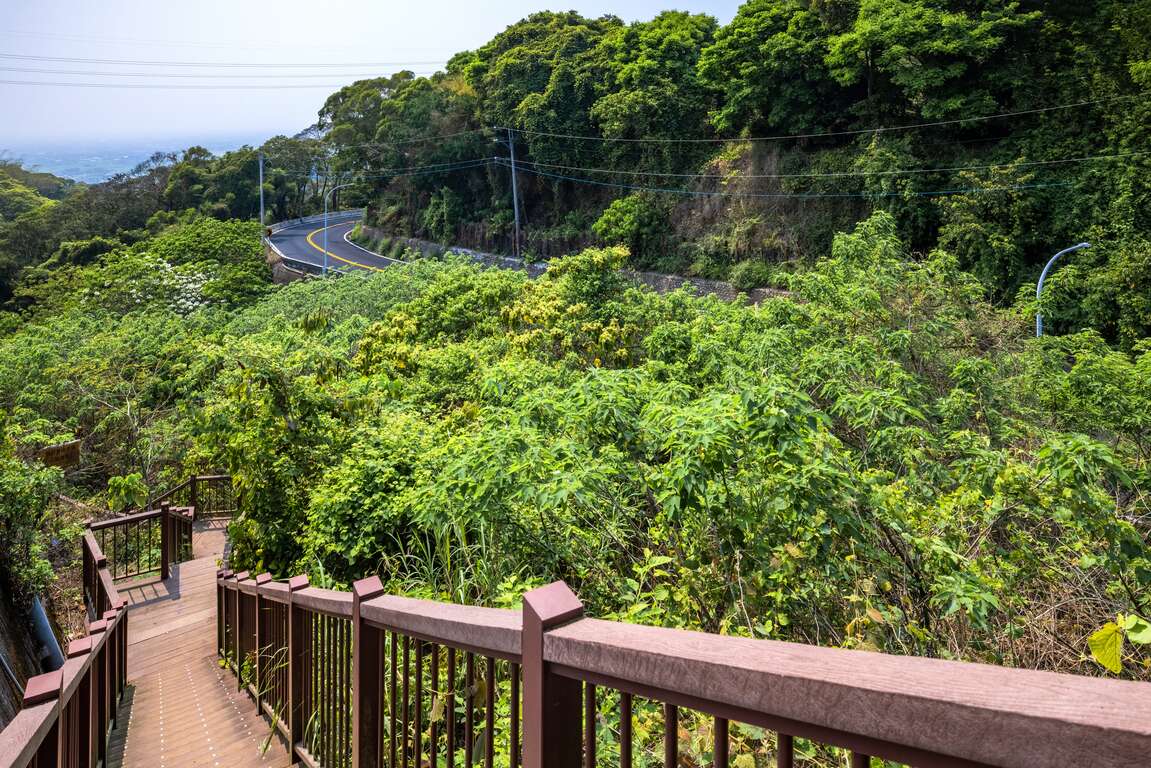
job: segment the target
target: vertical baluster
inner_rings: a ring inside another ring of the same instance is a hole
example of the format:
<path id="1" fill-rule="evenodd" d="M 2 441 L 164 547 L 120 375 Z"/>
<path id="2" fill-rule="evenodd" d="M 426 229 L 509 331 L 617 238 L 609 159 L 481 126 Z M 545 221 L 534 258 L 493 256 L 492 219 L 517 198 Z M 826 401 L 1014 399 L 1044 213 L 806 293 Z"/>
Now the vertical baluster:
<path id="1" fill-rule="evenodd" d="M 632 734 L 633 718 L 633 705 L 632 694 L 625 692 L 621 692 L 620 709 L 620 768 L 632 768 L 633 756 Z"/>
<path id="2" fill-rule="evenodd" d="M 510 663 L 510 684 L 511 718 L 509 740 L 509 762 L 510 768 L 518 768 L 520 752 L 520 727 L 521 721 L 520 690 L 520 664 Z"/>
<path id="3" fill-rule="evenodd" d="M 308 732 L 308 749 L 315 759 L 320 759 L 320 695 L 319 677 L 321 661 L 319 655 L 320 633 L 320 614 L 310 611 L 308 613 L 311 639 L 309 645 L 311 658 L 308 665 L 309 679 L 309 710 L 307 714 L 306 726 Z"/>
<path id="4" fill-rule="evenodd" d="M 348 625 L 345 620 L 337 618 L 335 622 L 337 629 L 337 650 L 336 657 L 338 662 L 337 671 L 336 702 L 336 720 L 338 727 L 336 743 L 337 747 L 337 757 L 336 764 L 341 766 L 346 765 L 349 745 L 347 741 L 348 730 L 347 715 L 349 711 L 346 698 L 347 688 L 347 675 L 346 631 Z"/>
<path id="5" fill-rule="evenodd" d="M 493 657 L 486 657 L 485 665 L 485 768 L 494 768 L 494 740 L 495 712 L 496 662 Z"/>
<path id="6" fill-rule="evenodd" d="M 330 765 L 329 742 L 328 735 L 330 731 L 330 677 L 331 655 L 328 651 L 330 647 L 328 631 L 330 625 L 328 617 L 322 614 L 317 614 L 317 620 L 319 624 L 319 641 L 317 645 L 317 660 L 320 665 L 320 673 L 318 677 L 317 696 L 319 708 L 317 731 L 320 741 L 320 758 L 323 765 Z"/>
<path id="7" fill-rule="evenodd" d="M 345 765 L 351 766 L 351 758 L 353 751 L 353 709 L 352 693 L 353 689 L 352 666 L 352 626 L 349 620 L 342 621 L 344 638 L 343 646 L 344 668 L 343 696 L 344 700 L 344 741 L 345 745 L 344 760 Z"/>
<path id="8" fill-rule="evenodd" d="M 441 697 L 440 682 L 440 647 L 433 644 L 431 648 L 430 669 L 430 694 L 434 710 L 436 701 Z M 437 759 L 439 736 L 438 720 L 430 716 L 429 731 L 429 764 L 433 766 L 437 765 Z"/>
<path id="9" fill-rule="evenodd" d="M 851 755 L 851 768 L 870 768 L 870 756 L 853 751 Z"/>
<path id="10" fill-rule="evenodd" d="M 781 733 L 777 733 L 777 768 L 793 768 L 794 760 L 794 741 L 792 736 Z"/>
<path id="11" fill-rule="evenodd" d="M 465 727 L 464 739 L 465 751 L 465 764 L 467 768 L 472 768 L 473 764 L 474 742 L 474 703 L 475 683 L 474 654 L 466 652 L 465 659 Z"/>
<path id="12" fill-rule="evenodd" d="M 664 746 L 664 762 L 665 768 L 676 768 L 678 764 L 678 709 L 675 705 L 664 703 L 665 723 Z"/>
<path id="13" fill-rule="evenodd" d="M 596 762 L 596 686 L 586 682 L 584 694 L 584 762 L 585 768 L 595 768 Z"/>
<path id="14" fill-rule="evenodd" d="M 445 726 L 447 739 L 446 754 L 448 768 L 453 768 L 455 755 L 455 687 L 456 683 L 455 656 L 455 648 L 448 646 L 447 651 L 447 682 L 445 714 Z"/>
<path id="15" fill-rule="evenodd" d="M 389 741 L 389 757 L 388 768 L 396 768 L 397 750 L 396 730 L 397 724 L 397 705 L 398 693 L 397 662 L 398 650 L 396 632 L 391 632 L 390 637 L 389 663 L 390 669 L 390 718 Z"/>
<path id="16" fill-rule="evenodd" d="M 327 663 L 325 686 L 326 698 L 326 758 L 325 765 L 337 766 L 338 762 L 336 737 L 338 733 L 337 720 L 337 681 L 337 660 L 335 655 L 336 643 L 335 638 L 337 620 L 331 616 L 327 616 L 325 621 L 326 629 L 325 656 Z"/>
<path id="17" fill-rule="evenodd" d="M 333 650 L 333 655 L 335 663 L 334 679 L 334 714 L 333 723 L 335 727 L 334 736 L 334 755 L 333 764 L 340 767 L 344 766 L 346 757 L 345 740 L 346 729 L 345 725 L 347 712 L 344 701 L 344 673 L 346 669 L 344 647 L 344 639 L 345 621 L 339 618 L 334 618 L 333 623 L 335 638 L 335 646 Z"/>
<path id="18" fill-rule="evenodd" d="M 409 768 L 409 732 L 410 702 L 409 698 L 410 682 L 410 637 L 404 635 L 403 640 L 403 669 L 402 692 L 402 723 L 401 740 L 402 768 Z"/>
<path id="19" fill-rule="evenodd" d="M 727 768 L 729 761 L 729 721 L 723 718 L 715 718 L 714 723 L 714 742 L 713 764 L 714 768 Z"/>
<path id="20" fill-rule="evenodd" d="M 415 690 L 414 697 L 415 701 L 414 724 L 414 750 L 415 766 L 419 768 L 422 764 L 422 729 L 423 723 L 422 719 L 423 709 L 423 670 L 424 642 L 417 639 L 415 655 Z"/>

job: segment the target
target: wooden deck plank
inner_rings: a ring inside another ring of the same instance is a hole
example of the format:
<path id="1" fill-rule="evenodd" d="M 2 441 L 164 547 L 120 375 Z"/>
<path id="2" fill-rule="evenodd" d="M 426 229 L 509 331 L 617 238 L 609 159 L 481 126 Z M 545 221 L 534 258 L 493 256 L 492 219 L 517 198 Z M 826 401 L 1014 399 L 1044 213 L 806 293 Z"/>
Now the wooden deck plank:
<path id="1" fill-rule="evenodd" d="M 129 685 L 111 741 L 108 768 L 249 768 L 279 768 L 292 764 L 287 750 L 247 695 L 236 690 L 235 676 L 218 665 L 216 650 L 216 599 L 215 576 L 224 543 L 224 522 L 214 521 L 206 525 L 198 524 L 193 541 L 195 559 L 173 567 L 170 580 L 144 579 L 119 586 L 129 603 L 128 634 L 128 667 Z"/>

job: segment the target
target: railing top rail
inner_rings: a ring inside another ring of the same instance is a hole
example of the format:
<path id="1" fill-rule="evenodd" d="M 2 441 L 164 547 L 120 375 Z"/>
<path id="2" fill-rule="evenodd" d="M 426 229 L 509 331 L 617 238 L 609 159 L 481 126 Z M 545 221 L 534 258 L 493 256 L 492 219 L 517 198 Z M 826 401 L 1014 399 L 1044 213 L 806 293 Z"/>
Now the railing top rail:
<path id="1" fill-rule="evenodd" d="M 517 611 L 460 605 L 388 595 L 363 602 L 360 608 L 362 618 L 379 628 L 396 631 L 428 641 L 454 646 L 469 651 L 519 662 L 521 654 L 521 636 L 522 614 Z"/>
<path id="2" fill-rule="evenodd" d="M 10 768 L 29 765 L 35 758 L 37 750 L 49 733 L 57 718 L 57 701 L 55 699 L 22 708 L 0 733 L 0 768 Z"/>
<path id="3" fill-rule="evenodd" d="M 352 593 L 313 587 L 308 587 L 293 593 L 292 599 L 293 603 L 313 611 L 337 617 L 351 618 L 353 605 Z"/>
<path id="4" fill-rule="evenodd" d="M 986 764 L 1007 766 L 1072 764 L 1135 765 L 1146 760 L 1151 744 L 1151 701 L 1146 684 L 985 665 L 723 636 L 584 618 L 545 634 L 544 659 L 576 677 L 594 678 L 604 684 L 677 694 L 681 705 L 726 716 L 724 712 L 761 713 L 768 716 L 766 726 L 784 720 Z"/>
<path id="5" fill-rule="evenodd" d="M 97 567 L 103 567 L 106 562 L 106 558 L 99 544 L 89 529 L 84 533 L 82 545 L 88 549 Z"/>
<path id="6" fill-rule="evenodd" d="M 180 491 L 190 486 L 195 477 L 191 477 L 184 480 L 171 488 L 156 496 L 153 503 L 166 499 L 174 495 Z"/>
<path id="7" fill-rule="evenodd" d="M 88 527 L 92 530 L 99 530 L 120 525 L 125 525 L 157 517 L 161 514 L 161 509 L 153 509 L 90 523 Z"/>

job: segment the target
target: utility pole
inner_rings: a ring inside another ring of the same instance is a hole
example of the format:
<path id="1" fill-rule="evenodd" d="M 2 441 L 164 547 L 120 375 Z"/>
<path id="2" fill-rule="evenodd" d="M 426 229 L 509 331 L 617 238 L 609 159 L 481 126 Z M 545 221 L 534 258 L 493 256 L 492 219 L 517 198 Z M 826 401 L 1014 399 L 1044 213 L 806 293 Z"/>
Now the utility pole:
<path id="1" fill-rule="evenodd" d="M 514 254 L 516 258 L 520 258 L 521 254 L 520 241 L 521 243 L 520 222 L 520 215 L 517 179 L 516 158 L 513 132 L 511 128 L 507 128 L 507 132 L 508 144 L 510 152 L 512 192 L 515 223 L 514 250 Z"/>
<path id="2" fill-rule="evenodd" d="M 261 150 L 258 155 L 259 182 L 260 222 L 262 228 L 266 223 L 265 214 L 264 179 L 264 155 Z"/>
<path id="3" fill-rule="evenodd" d="M 1047 263 L 1042 272 L 1037 285 L 1036 296 L 1037 302 L 1039 301 L 1044 283 L 1049 271 L 1056 261 L 1062 256 L 1068 253 L 1091 247 L 1088 242 L 1083 242 L 1063 250 L 1055 254 Z M 1037 338 L 1043 336 L 1043 318 L 1041 312 L 1037 311 L 1036 318 L 1036 334 Z"/>

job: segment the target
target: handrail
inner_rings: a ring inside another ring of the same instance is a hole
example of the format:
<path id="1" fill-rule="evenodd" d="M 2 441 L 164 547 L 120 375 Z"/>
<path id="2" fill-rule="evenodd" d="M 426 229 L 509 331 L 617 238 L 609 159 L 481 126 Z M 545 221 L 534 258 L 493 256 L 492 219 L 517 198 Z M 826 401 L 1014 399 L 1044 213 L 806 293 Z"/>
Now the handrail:
<path id="1" fill-rule="evenodd" d="M 90 522 L 87 526 L 89 530 L 99 530 L 152 519 L 159 517 L 161 513 L 160 509 L 156 508 L 109 518 L 103 520 Z"/>
<path id="2" fill-rule="evenodd" d="M 432 642 L 452 645 L 462 650 L 516 662 L 520 662 L 522 617 L 517 611 L 454 604 L 387 595 L 362 603 L 360 613 L 363 620 L 382 630 L 398 632 L 406 636 Z"/>
<path id="3" fill-rule="evenodd" d="M 29 679 L 25 689 L 22 709 L 0 734 L 0 768 L 23 768 L 27 766 L 107 764 L 110 728 L 115 725 L 119 703 L 126 686 L 127 634 L 127 602 L 116 589 L 107 568 L 107 562 L 92 534 L 86 531 L 81 541 L 84 564 L 84 583 L 93 615 L 87 623 L 88 635 L 69 644 L 67 658 L 61 669 Z"/>
<path id="4" fill-rule="evenodd" d="M 562 581 L 525 594 L 523 612 L 457 605 L 384 594 L 378 577 L 358 582 L 350 593 L 310 587 L 302 576 L 286 584 L 224 571 L 217 578 L 220 652 L 235 670 L 248 669 L 247 689 L 288 740 L 296 757 L 312 765 L 391 766 L 399 748 L 417 766 L 446 740 L 446 749 L 492 737 L 498 692 L 510 741 L 518 755 L 521 732 L 523 768 L 578 768 L 595 749 L 598 712 L 618 694 L 621 750 L 632 750 L 633 703 L 645 699 L 663 706 L 665 764 L 677 765 L 679 708 L 689 709 L 713 720 L 715 765 L 727 765 L 731 720 L 775 732 L 780 766 L 791 766 L 795 737 L 852 752 L 852 766 L 867 766 L 871 756 L 918 766 L 1143 765 L 1151 751 L 1151 684 L 710 634 L 584 618 L 582 605 Z M 518 719 L 522 671 L 523 715 Z M 267 661 L 282 657 L 286 670 Z"/>

